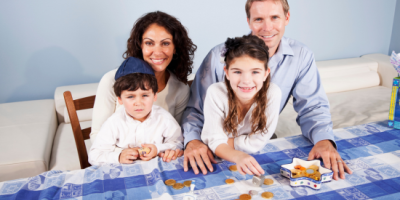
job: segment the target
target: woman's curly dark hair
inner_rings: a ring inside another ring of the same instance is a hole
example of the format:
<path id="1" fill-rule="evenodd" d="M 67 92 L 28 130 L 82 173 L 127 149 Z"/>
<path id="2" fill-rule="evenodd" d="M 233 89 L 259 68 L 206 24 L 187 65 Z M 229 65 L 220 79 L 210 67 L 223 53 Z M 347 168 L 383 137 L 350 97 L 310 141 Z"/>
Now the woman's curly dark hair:
<path id="1" fill-rule="evenodd" d="M 197 47 L 192 41 L 189 37 L 187 31 L 183 25 L 178 21 L 178 19 L 170 15 L 160 11 L 154 11 L 156 12 L 151 12 L 144 15 L 137 20 L 132 28 L 130 37 L 127 42 L 127 49 L 122 58 L 126 59 L 131 56 L 143 59 L 143 55 L 141 46 L 142 42 L 142 37 L 144 33 L 149 26 L 154 23 L 165 28 L 173 37 L 173 42 L 176 51 L 174 57 L 171 62 L 167 67 L 168 70 L 175 74 L 178 80 L 186 84 L 188 83 L 187 76 L 192 73 L 194 53 L 196 51 Z"/>

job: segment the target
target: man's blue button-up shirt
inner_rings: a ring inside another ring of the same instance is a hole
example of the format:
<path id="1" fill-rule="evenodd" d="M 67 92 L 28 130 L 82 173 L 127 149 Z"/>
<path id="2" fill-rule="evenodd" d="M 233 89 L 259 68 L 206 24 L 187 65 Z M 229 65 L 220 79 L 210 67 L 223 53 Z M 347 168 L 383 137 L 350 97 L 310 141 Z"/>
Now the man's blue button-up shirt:
<path id="1" fill-rule="evenodd" d="M 322 140 L 329 140 L 334 141 L 331 118 L 328 99 L 322 85 L 313 54 L 306 46 L 290 38 L 283 37 L 276 53 L 270 58 L 269 65 L 271 69 L 271 81 L 279 86 L 282 92 L 282 100 L 280 106 L 280 110 L 282 111 L 290 97 L 293 96 L 293 105 L 295 110 L 298 114 L 296 121 L 301 128 L 302 134 L 315 144 Z M 182 126 L 184 137 L 184 146 L 192 140 L 196 139 L 201 141 L 201 133 L 204 122 L 203 107 L 207 89 L 213 83 L 224 81 L 225 74 L 223 69 L 224 65 L 222 55 L 225 48 L 223 43 L 212 49 L 203 61 L 197 72 L 191 87 L 191 92 L 188 104 L 182 118 Z"/>

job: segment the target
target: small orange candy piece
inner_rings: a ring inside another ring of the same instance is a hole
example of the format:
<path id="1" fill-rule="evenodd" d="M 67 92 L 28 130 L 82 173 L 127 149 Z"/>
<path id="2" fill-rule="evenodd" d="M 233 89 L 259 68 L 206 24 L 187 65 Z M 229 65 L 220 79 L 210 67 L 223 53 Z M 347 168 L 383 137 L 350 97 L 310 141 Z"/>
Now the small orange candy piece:
<path id="1" fill-rule="evenodd" d="M 301 165 L 297 165 L 293 167 L 296 169 L 301 169 L 303 167 Z"/>

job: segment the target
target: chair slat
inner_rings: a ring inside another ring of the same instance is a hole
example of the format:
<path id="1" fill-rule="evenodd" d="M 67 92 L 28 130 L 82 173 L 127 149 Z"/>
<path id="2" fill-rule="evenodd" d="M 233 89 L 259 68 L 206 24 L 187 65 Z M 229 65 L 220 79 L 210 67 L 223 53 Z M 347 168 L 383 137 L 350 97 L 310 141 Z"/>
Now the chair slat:
<path id="1" fill-rule="evenodd" d="M 87 128 L 82 130 L 83 138 L 85 140 L 90 139 L 91 127 Z"/>
<path id="2" fill-rule="evenodd" d="M 95 99 L 95 95 L 94 95 L 92 96 L 91 96 L 79 99 L 74 100 L 74 102 L 76 110 L 81 110 L 86 109 L 93 108 Z"/>

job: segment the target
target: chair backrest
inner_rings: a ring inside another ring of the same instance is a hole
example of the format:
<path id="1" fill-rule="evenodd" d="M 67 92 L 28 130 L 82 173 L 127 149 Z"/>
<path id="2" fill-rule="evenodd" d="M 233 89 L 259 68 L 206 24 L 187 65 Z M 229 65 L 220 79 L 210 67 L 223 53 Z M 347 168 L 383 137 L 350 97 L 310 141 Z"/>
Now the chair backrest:
<path id="1" fill-rule="evenodd" d="M 79 99 L 73 100 L 72 95 L 70 91 L 63 92 L 65 102 L 68 112 L 73 132 L 80 161 L 81 169 L 91 166 L 88 160 L 88 155 L 85 144 L 84 140 L 90 139 L 91 127 L 82 130 L 79 121 L 76 111 L 86 109 L 93 108 L 95 99 L 95 95 Z"/>

